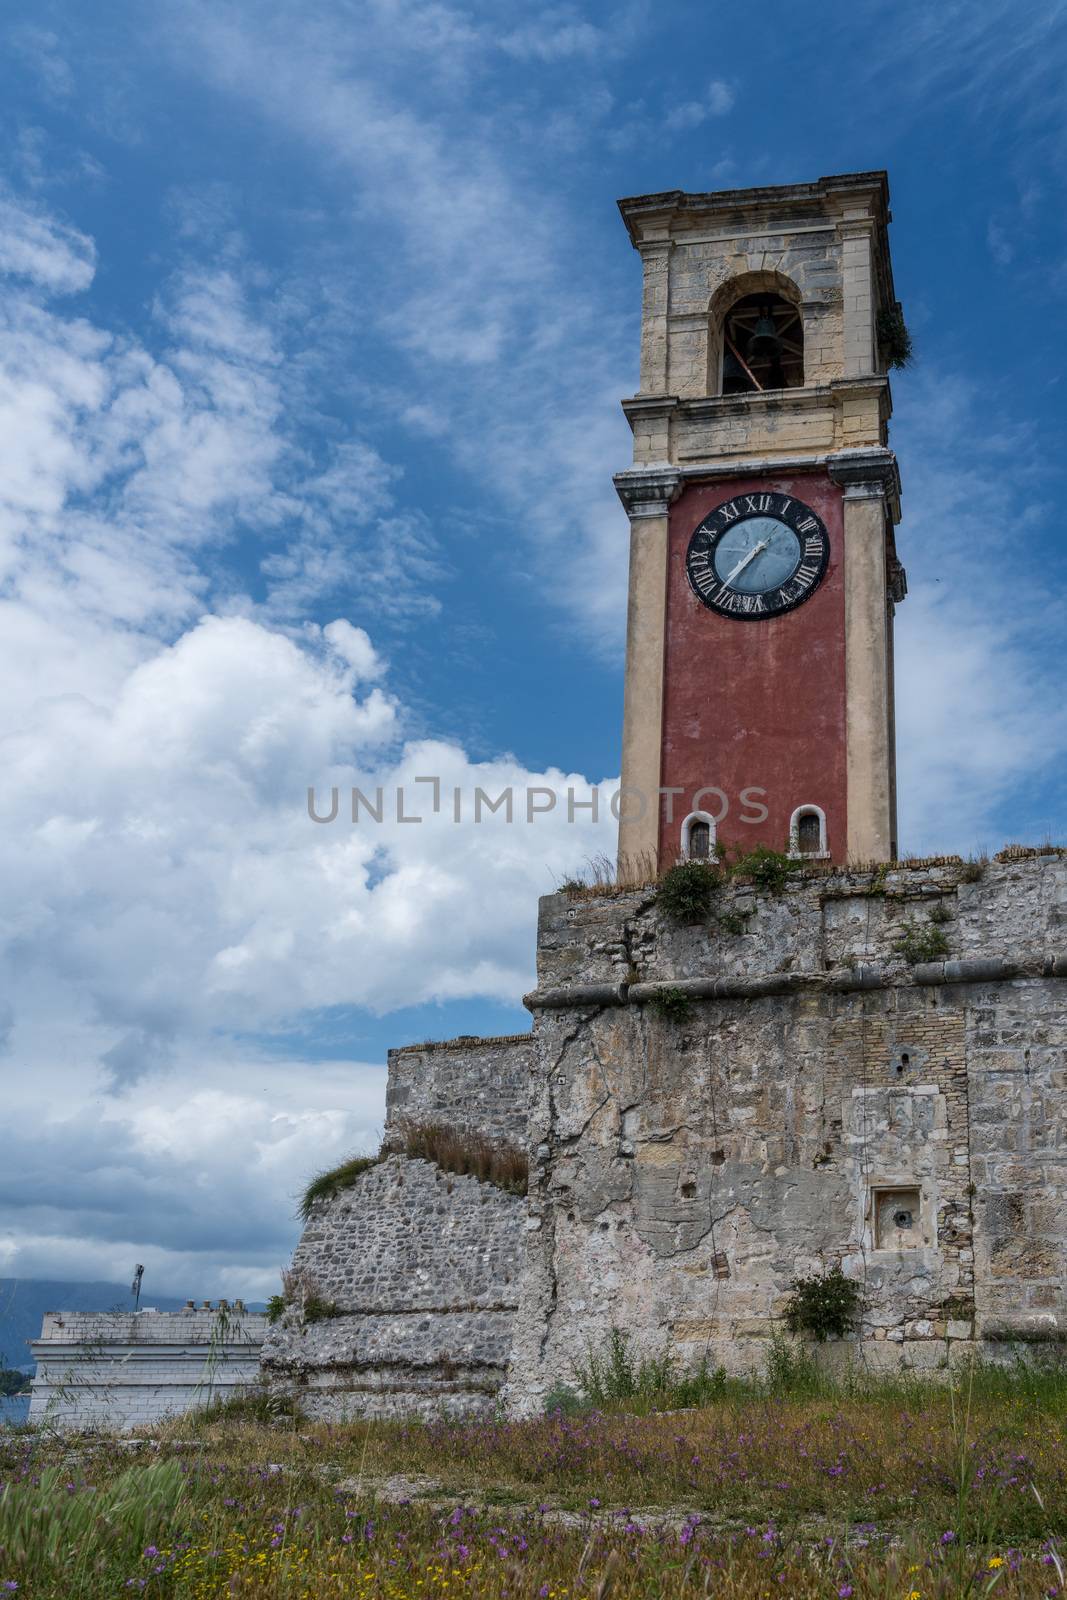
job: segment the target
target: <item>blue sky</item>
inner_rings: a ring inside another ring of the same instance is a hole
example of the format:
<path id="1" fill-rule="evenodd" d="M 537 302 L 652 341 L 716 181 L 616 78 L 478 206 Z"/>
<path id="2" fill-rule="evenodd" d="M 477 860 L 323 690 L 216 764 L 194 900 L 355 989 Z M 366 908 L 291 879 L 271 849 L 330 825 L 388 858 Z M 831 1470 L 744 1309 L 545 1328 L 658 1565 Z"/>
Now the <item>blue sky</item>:
<path id="1" fill-rule="evenodd" d="M 525 1027 L 537 895 L 612 839 L 612 823 L 518 825 L 314 826 L 303 809 L 306 787 L 405 782 L 432 771 L 460 788 L 608 783 L 618 771 L 627 527 L 610 482 L 630 451 L 618 398 L 635 390 L 640 270 L 614 207 L 618 195 L 787 182 L 885 165 L 891 176 L 895 281 L 916 341 L 917 363 L 893 382 L 906 514 L 898 538 L 912 588 L 898 620 L 902 846 L 919 852 L 1067 835 L 1062 418 L 1067 270 L 1062 4 L 589 5 L 116 3 L 92 6 L 9 5 L 0 60 L 0 633 L 4 910 L 0 1011 L 8 1111 L 0 1185 L 0 1272 L 123 1279 L 140 1259 L 160 1293 L 268 1292 L 295 1238 L 293 1197 L 307 1173 L 375 1139 L 388 1042 Z"/>

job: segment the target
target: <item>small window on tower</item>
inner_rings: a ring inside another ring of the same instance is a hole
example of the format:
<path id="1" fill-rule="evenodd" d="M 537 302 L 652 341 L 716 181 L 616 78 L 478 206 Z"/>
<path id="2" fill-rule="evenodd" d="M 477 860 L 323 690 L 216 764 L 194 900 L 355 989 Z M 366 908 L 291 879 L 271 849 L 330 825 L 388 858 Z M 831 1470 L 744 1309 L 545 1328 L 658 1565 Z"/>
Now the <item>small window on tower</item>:
<path id="1" fill-rule="evenodd" d="M 745 296 L 736 302 L 726 314 L 723 325 L 721 391 L 724 395 L 799 387 L 804 385 L 803 326 L 798 308 L 780 295 L 764 292 Z"/>
<path id="2" fill-rule="evenodd" d="M 798 849 L 801 854 L 811 855 L 820 853 L 821 843 L 821 832 L 820 819 L 813 812 L 803 813 L 799 820 L 798 831 Z"/>
<path id="3" fill-rule="evenodd" d="M 687 817 L 682 825 L 680 838 L 681 856 L 682 860 L 708 860 L 715 855 L 715 824 L 710 816 L 702 812 L 694 812 Z"/>
<path id="4" fill-rule="evenodd" d="M 821 858 L 828 855 L 827 833 L 825 815 L 820 807 L 810 804 L 799 806 L 794 812 L 790 820 L 789 843 L 789 853 L 795 857 Z"/>

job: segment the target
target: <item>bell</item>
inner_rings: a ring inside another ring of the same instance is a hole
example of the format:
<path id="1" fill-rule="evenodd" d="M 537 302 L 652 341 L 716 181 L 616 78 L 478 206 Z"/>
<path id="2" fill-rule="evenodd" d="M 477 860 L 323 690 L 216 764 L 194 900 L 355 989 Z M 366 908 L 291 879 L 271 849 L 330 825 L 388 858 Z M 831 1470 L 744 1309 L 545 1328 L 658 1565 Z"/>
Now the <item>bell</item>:
<path id="1" fill-rule="evenodd" d="M 769 309 L 765 307 L 759 316 L 749 341 L 748 350 L 749 359 L 780 361 L 783 347 Z"/>
<path id="2" fill-rule="evenodd" d="M 732 385 L 742 384 L 747 382 L 742 368 L 737 358 L 730 350 L 724 354 L 722 373 L 724 389 Z"/>

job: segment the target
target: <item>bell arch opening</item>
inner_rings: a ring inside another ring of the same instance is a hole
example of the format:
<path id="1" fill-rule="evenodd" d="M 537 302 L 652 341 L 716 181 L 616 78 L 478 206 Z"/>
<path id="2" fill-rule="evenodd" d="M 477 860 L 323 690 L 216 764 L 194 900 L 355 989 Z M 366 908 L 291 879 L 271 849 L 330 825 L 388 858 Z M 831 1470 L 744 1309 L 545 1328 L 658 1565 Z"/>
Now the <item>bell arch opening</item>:
<path id="1" fill-rule="evenodd" d="M 750 393 L 802 387 L 805 380 L 803 318 L 796 286 L 781 273 L 771 271 L 746 274 L 723 286 L 713 300 L 711 311 L 709 392 L 724 395 Z"/>

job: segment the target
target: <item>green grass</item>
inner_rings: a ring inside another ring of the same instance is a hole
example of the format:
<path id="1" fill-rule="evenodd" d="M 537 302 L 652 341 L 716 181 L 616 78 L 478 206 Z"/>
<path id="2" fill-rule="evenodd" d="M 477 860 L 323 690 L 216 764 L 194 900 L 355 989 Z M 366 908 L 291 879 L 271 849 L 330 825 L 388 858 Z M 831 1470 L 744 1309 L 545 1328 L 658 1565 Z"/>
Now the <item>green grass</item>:
<path id="1" fill-rule="evenodd" d="M 1059 1538 L 1067 1527 L 1067 1378 L 1050 1356 L 1034 1369 L 975 1367 L 948 1386 L 867 1377 L 860 1368 L 836 1383 L 805 1362 L 802 1345 L 748 1384 L 714 1372 L 680 1373 L 666 1356 L 636 1359 L 621 1334 L 585 1363 L 584 1381 L 604 1397 L 597 1409 L 524 1421 L 314 1424 L 252 1408 L 221 1408 L 156 1429 L 154 1444 L 134 1453 L 103 1440 L 0 1434 L 0 1591 L 22 1600 L 102 1600 L 133 1593 L 184 1600 L 314 1600 L 367 1595 L 382 1600 L 469 1596 L 492 1600 L 551 1595 L 571 1600 L 830 1599 L 847 1590 L 858 1600 L 962 1600 L 989 1594 L 1027 1600 L 1061 1592 Z M 656 1393 L 681 1402 L 693 1381 L 689 1410 L 636 1412 Z M 395 1474 L 425 1477 L 414 1491 L 389 1490 Z"/>
<path id="2" fill-rule="evenodd" d="M 321 1171 L 308 1184 L 301 1199 L 300 1215 L 304 1223 L 308 1221 L 317 1202 L 330 1199 L 343 1190 L 352 1186 L 357 1178 L 380 1161 L 381 1155 L 362 1155 L 353 1157 L 332 1168 Z"/>

